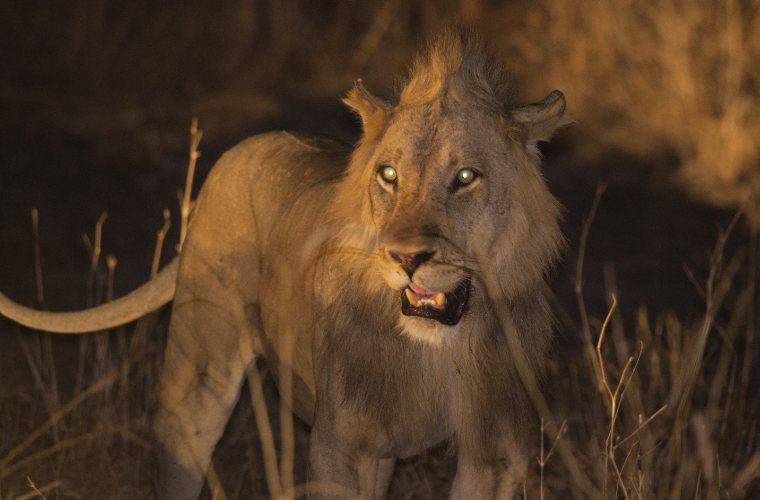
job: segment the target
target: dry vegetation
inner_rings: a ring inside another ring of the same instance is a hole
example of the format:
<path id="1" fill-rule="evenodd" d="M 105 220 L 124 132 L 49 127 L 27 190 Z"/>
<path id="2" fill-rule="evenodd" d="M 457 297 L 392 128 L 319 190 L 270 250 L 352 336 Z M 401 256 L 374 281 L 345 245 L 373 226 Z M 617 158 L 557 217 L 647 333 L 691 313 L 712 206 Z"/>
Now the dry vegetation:
<path id="1" fill-rule="evenodd" d="M 440 2 L 387 0 L 372 2 L 225 1 L 212 4 L 82 1 L 39 9 L 36 2 L 0 2 L 0 17 L 9 29 L 0 29 L 0 50 L 9 76 L 0 80 L 0 101 L 8 111 L 0 120 L 2 129 L 24 124 L 24 134 L 54 126 L 95 142 L 126 135 L 136 158 L 151 157 L 157 150 L 185 149 L 187 117 L 198 111 L 209 141 L 235 129 L 238 115 L 276 114 L 275 92 L 336 96 L 360 75 L 375 89 L 389 85 L 415 52 L 419 37 L 457 18 L 474 24 L 505 53 L 538 98 L 555 87 L 564 91 L 582 134 L 604 147 L 646 156 L 676 155 L 676 179 L 713 201 L 738 205 L 760 190 L 757 139 L 760 135 L 760 5 L 756 0 L 720 1 L 543 0 L 529 5 L 467 0 Z M 717 240 L 707 276 L 690 276 L 705 300 L 704 316 L 693 323 L 666 311 L 638 309 L 634 324 L 626 324 L 615 303 L 615 268 L 606 269 L 607 311 L 587 311 L 583 298 L 583 250 L 576 264 L 577 314 L 554 302 L 569 340 L 547 385 L 546 437 L 536 444 L 536 465 L 526 491 L 527 498 L 730 499 L 760 497 L 760 456 L 758 348 L 757 233 L 736 253 L 724 255 L 730 227 Z M 150 423 L 167 315 L 154 314 L 127 328 L 83 338 L 73 351 L 59 339 L 14 327 L 32 382 L 9 364 L 0 364 L 0 498 L 149 498 L 152 480 Z M 253 403 L 242 397 L 215 463 L 227 498 L 244 498 L 277 488 L 271 461 L 265 476 L 259 436 L 252 421 L 261 401 L 257 395 Z M 391 498 L 440 498 L 451 479 L 452 463 L 441 453 L 400 465 Z M 116 260 L 102 258 L 96 230 L 88 295 L 93 304 L 109 299 Z M 279 446 L 279 424 L 271 382 L 260 391 L 254 379 L 250 393 L 265 394 L 274 431 L 269 445 Z M 295 425 L 296 483 L 302 480 L 306 429 Z M 38 306 L 45 306 L 38 256 Z M 580 245 L 593 232 L 589 217 Z"/>
<path id="2" fill-rule="evenodd" d="M 606 146 L 613 146 L 634 154 L 647 156 L 671 150 L 681 163 L 677 178 L 696 193 L 718 203 L 741 204 L 751 195 L 757 196 L 760 190 L 760 3 L 753 0 L 656 0 L 640 2 L 625 0 L 558 1 L 545 0 L 525 14 L 523 29 L 506 35 L 507 42 L 528 62 L 529 71 L 543 72 L 543 85 L 555 85 L 567 93 L 570 107 L 587 133 Z"/>
<path id="3" fill-rule="evenodd" d="M 277 94 L 337 97 L 360 75 L 371 88 L 386 89 L 405 68 L 421 38 L 455 21 L 473 25 L 499 48 L 532 97 L 539 98 L 556 87 L 563 90 L 587 143 L 593 143 L 596 151 L 614 149 L 661 160 L 660 176 L 677 181 L 698 195 L 717 203 L 738 206 L 760 191 L 760 5 L 757 0 L 661 0 L 517 1 L 475 0 L 417 1 L 377 0 L 367 3 L 331 0 L 229 0 L 213 3 L 169 1 L 160 3 L 80 0 L 55 6 L 33 2 L 2 2 L 0 16 L 6 29 L 0 30 L 0 50 L 8 77 L 0 81 L 0 100 L 8 109 L 0 124 L 24 122 L 31 131 L 50 124 L 81 136 L 103 140 L 106 135 L 125 134 L 149 156 L 183 145 L 177 122 L 186 123 L 191 113 L 200 115 L 210 138 L 234 131 L 246 117 L 267 118 L 278 112 Z"/>
<path id="4" fill-rule="evenodd" d="M 752 482 L 760 476 L 760 455 L 757 432 L 757 361 L 753 344 L 757 323 L 754 315 L 756 238 L 754 234 L 748 255 L 746 247 L 725 260 L 724 246 L 740 216 L 739 212 L 721 234 L 710 256 L 710 274 L 701 282 L 683 265 L 706 304 L 703 317 L 689 325 L 670 313 L 657 314 L 653 323 L 645 307 L 638 308 L 635 325 L 626 328 L 616 306 L 615 268 L 609 264 L 604 271 L 610 311 L 604 320 L 587 316 L 583 295 L 583 251 L 602 189 L 600 188 L 583 231 L 576 269 L 575 288 L 582 325 L 577 326 L 568 320 L 567 329 L 582 339 L 583 353 L 560 368 L 571 377 L 558 377 L 555 417 L 569 418 L 568 437 L 578 454 L 564 458 L 569 477 L 560 477 L 571 484 L 559 497 L 647 499 L 716 498 L 755 498 L 757 486 L 747 492 Z M 588 479 L 577 472 L 585 466 Z"/>

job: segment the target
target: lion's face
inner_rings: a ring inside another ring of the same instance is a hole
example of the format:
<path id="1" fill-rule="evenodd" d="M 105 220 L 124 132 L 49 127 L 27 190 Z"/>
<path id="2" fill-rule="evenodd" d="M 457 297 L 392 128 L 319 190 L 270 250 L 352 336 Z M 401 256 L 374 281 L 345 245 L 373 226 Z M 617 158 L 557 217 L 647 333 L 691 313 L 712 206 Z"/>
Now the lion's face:
<path id="1" fill-rule="evenodd" d="M 484 149 L 498 138 L 481 136 L 477 142 L 468 140 L 468 131 L 478 117 L 451 113 L 447 116 L 432 103 L 430 106 L 397 109 L 367 168 L 367 195 L 370 201 L 372 219 L 378 236 L 375 261 L 379 274 L 388 286 L 398 293 L 399 323 L 405 333 L 418 340 L 440 345 L 459 323 L 468 310 L 472 296 L 472 276 L 476 270 L 472 250 L 473 245 L 489 247 L 493 236 L 491 221 L 499 217 L 500 203 L 488 203 L 493 195 L 503 191 L 505 177 L 501 169 L 492 169 Z"/>
<path id="2" fill-rule="evenodd" d="M 398 292 L 399 320 L 404 332 L 416 339 L 439 344 L 449 331 L 459 323 L 468 308 L 471 294 L 472 261 L 467 252 L 477 212 L 487 207 L 488 186 L 483 178 L 485 171 L 473 162 L 471 151 L 464 151 L 456 137 L 462 136 L 463 120 L 452 117 L 440 119 L 429 109 L 412 108 L 397 111 L 368 166 L 368 192 L 378 244 L 375 261 L 380 275 L 389 287 Z"/>
<path id="3" fill-rule="evenodd" d="M 536 142 L 547 139 L 556 128 L 566 122 L 563 94 L 555 91 L 541 102 L 519 108 L 504 99 L 494 75 L 469 73 L 453 66 L 438 68 L 439 74 L 420 71 L 404 89 L 397 104 L 388 103 L 369 94 L 359 83 L 345 101 L 361 116 L 365 135 L 353 156 L 349 174 L 354 181 L 345 184 L 362 189 L 361 214 L 364 225 L 372 227 L 371 275 L 396 297 L 393 313 L 405 335 L 437 347 L 457 338 L 461 331 L 481 331 L 491 308 L 478 280 L 480 263 L 486 258 L 490 271 L 496 273 L 507 301 L 526 293 L 536 293 L 548 269 L 564 243 L 558 225 L 559 205 L 547 189 L 539 168 Z M 348 198 L 361 193 L 345 193 Z"/>

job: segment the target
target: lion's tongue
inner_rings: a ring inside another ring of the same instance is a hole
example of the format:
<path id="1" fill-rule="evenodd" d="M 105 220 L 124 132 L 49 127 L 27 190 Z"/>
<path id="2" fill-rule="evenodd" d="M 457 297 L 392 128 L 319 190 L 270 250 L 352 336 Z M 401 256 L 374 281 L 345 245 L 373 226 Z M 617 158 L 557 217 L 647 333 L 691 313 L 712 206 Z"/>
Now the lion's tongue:
<path id="1" fill-rule="evenodd" d="M 428 306 L 438 310 L 444 310 L 446 302 L 445 294 L 436 292 L 430 291 L 413 283 L 409 283 L 409 287 L 405 291 L 410 304 L 415 307 Z"/>

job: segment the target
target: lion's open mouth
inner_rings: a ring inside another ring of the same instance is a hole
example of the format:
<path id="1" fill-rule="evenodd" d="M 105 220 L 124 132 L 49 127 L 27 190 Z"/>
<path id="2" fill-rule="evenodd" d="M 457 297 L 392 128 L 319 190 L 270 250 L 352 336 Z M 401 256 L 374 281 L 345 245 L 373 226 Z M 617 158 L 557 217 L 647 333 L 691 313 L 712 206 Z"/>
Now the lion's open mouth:
<path id="1" fill-rule="evenodd" d="M 435 320 L 446 325 L 453 326 L 459 322 L 465 311 L 469 300 L 471 284 L 470 278 L 466 278 L 451 292 L 446 294 L 427 290 L 410 282 L 408 287 L 401 290 L 402 314 L 409 316 L 417 316 Z"/>

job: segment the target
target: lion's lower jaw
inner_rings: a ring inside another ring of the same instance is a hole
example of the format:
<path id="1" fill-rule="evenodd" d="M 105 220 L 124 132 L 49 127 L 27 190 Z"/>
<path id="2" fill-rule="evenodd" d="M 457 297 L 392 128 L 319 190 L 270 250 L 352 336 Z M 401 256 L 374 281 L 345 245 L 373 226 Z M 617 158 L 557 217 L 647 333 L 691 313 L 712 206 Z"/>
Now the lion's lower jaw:
<path id="1" fill-rule="evenodd" d="M 460 325 L 452 326 L 445 325 L 435 320 L 419 317 L 401 315 L 399 319 L 398 325 L 405 336 L 424 345 L 439 349 L 449 344 L 456 338 L 461 327 Z"/>

